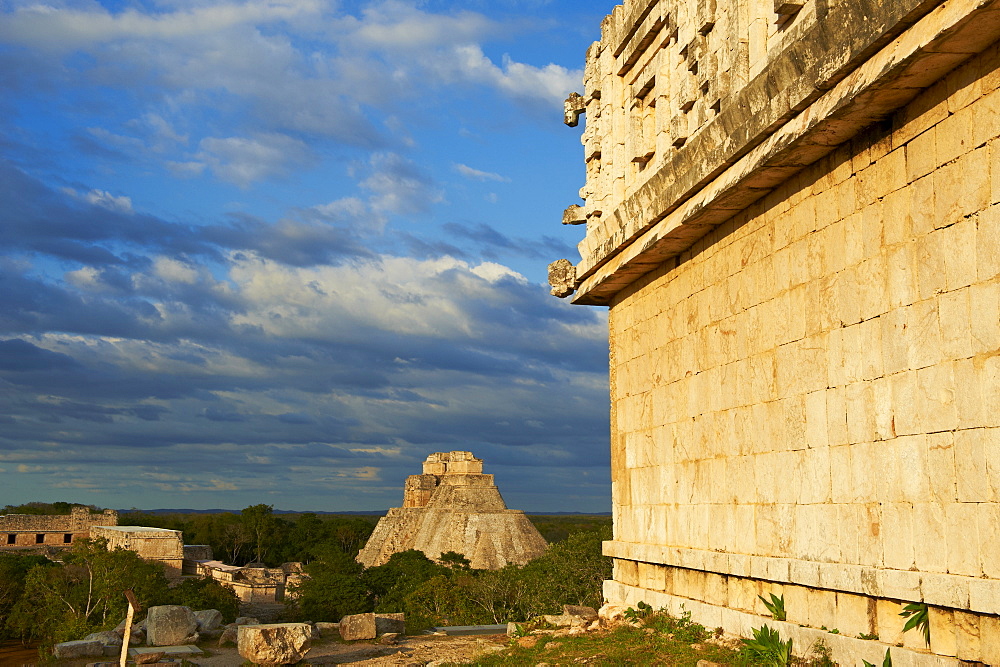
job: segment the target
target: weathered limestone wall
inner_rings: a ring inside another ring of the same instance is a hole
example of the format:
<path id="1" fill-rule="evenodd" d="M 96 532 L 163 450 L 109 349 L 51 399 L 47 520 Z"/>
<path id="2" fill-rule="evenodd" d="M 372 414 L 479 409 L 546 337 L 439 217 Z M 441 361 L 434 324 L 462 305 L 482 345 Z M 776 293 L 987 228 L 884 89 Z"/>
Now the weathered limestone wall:
<path id="1" fill-rule="evenodd" d="M 81 506 L 72 507 L 70 515 L 37 515 L 17 514 L 0 516 L 0 549 L 26 547 L 66 547 L 76 540 L 88 537 L 92 526 L 99 525 L 117 525 L 118 515 L 115 510 L 105 510 L 100 513 L 91 513 L 89 508 Z"/>
<path id="2" fill-rule="evenodd" d="M 94 526 L 91 530 L 91 537 L 107 539 L 109 550 L 118 549 L 125 549 L 134 551 L 143 559 L 162 563 L 167 577 L 172 579 L 181 578 L 184 556 L 183 537 L 181 531 L 139 526 Z"/>
<path id="3" fill-rule="evenodd" d="M 482 461 L 468 452 L 432 453 L 423 464 L 423 474 L 410 476 L 405 483 L 403 507 L 390 509 L 387 515 L 380 520 L 365 547 L 358 555 L 358 561 L 368 567 L 382 565 L 395 553 L 411 549 L 422 551 L 431 559 L 438 559 L 442 553 L 453 551 L 463 554 L 475 569 L 497 569 L 510 563 L 523 564 L 541 555 L 547 547 L 545 540 L 521 511 L 507 509 L 491 474 L 482 474 Z"/>
<path id="4" fill-rule="evenodd" d="M 878 662 L 888 644 L 897 659 L 950 665 L 957 659 L 1000 665 L 1000 318 L 1000 48 L 1000 10 L 990 2 L 807 2 L 790 19 L 762 6 L 718 2 L 715 25 L 686 11 L 710 3 L 628 2 L 604 22 L 602 40 L 588 51 L 585 96 L 567 106 L 585 106 L 586 206 L 567 212 L 566 221 L 588 223 L 579 263 L 552 284 L 557 295 L 576 291 L 574 302 L 610 305 L 614 540 L 604 546 L 616 565 L 604 595 L 613 602 L 687 608 L 701 622 L 746 635 L 768 615 L 757 595 L 784 594 L 789 623 L 782 632 L 806 635 L 823 626 L 841 630 L 828 638 L 840 663 Z M 929 604 L 932 642 L 929 651 L 915 632 L 902 634 L 901 605 L 916 600 Z M 692 106 L 689 82 L 705 70 L 687 67 L 701 34 L 720 91 L 717 100 L 702 83 Z M 688 125 L 663 123 L 681 108 Z M 724 30 L 725 44 L 711 42 L 715 30 Z M 716 111 L 692 117 L 701 104 Z M 641 101 L 658 94 L 650 112 Z M 878 642 L 843 637 L 877 635 Z"/>

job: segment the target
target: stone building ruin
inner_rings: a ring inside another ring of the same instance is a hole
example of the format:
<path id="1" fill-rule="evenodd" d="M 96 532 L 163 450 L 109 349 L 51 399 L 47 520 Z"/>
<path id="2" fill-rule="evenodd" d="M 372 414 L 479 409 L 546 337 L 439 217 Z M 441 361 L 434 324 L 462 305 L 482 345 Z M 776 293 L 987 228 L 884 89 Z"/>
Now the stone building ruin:
<path id="1" fill-rule="evenodd" d="M 89 537 L 91 528 L 98 525 L 117 526 L 118 514 L 115 510 L 105 510 L 95 513 L 85 506 L 73 506 L 69 515 L 48 515 L 14 514 L 0 516 L 0 550 L 34 551 L 57 550 L 68 548 L 74 541 Z"/>
<path id="2" fill-rule="evenodd" d="M 68 549 L 79 539 L 105 539 L 109 550 L 122 549 L 134 551 L 140 558 L 161 564 L 167 579 L 176 582 L 191 576 L 215 579 L 233 590 L 242 603 L 276 603 L 288 599 L 288 588 L 304 578 L 302 563 L 284 563 L 279 569 L 260 566 L 232 566 L 213 559 L 212 547 L 205 545 L 184 545 L 182 531 L 144 526 L 118 526 L 118 511 L 108 509 L 97 513 L 84 506 L 73 506 L 69 515 L 47 515 L 13 514 L 0 516 L 0 552 L 39 553 L 58 560 L 60 551 Z"/>
<path id="3" fill-rule="evenodd" d="M 411 549 L 422 551 L 433 560 L 450 551 L 464 555 L 475 569 L 498 569 L 510 563 L 523 564 L 543 554 L 548 545 L 522 511 L 507 509 L 491 474 L 483 474 L 483 462 L 470 452 L 454 451 L 449 453 L 433 453 L 424 461 L 422 474 L 409 476 L 405 482 L 403 507 L 390 509 L 387 515 L 380 520 L 357 560 L 367 567 L 382 565 L 395 553 Z"/>
<path id="4" fill-rule="evenodd" d="M 804 649 L 822 637 L 840 664 L 880 663 L 887 647 L 897 664 L 1000 663 L 1000 309 L 1000 2 L 980 0 L 806 0 L 763 2 L 740 0 L 628 0 L 603 21 L 600 40 L 587 49 L 583 93 L 566 100 L 566 122 L 584 118 L 585 204 L 568 207 L 562 222 L 587 226 L 578 261 L 561 260 L 549 267 L 553 294 L 609 308 L 613 538 L 603 549 L 615 562 L 604 592 L 609 602 L 690 610 L 694 621 L 744 635 L 766 622 Z M 931 646 L 916 632 L 902 633 L 901 605 L 928 604 Z M 784 595 L 788 623 L 773 621 L 757 595 Z"/>
<path id="5" fill-rule="evenodd" d="M 134 551 L 144 560 L 160 563 L 163 567 L 166 577 L 171 580 L 181 579 L 182 574 L 184 555 L 183 535 L 181 531 L 159 528 L 139 526 L 92 526 L 90 536 L 95 539 L 101 538 L 107 540 L 108 550 L 122 549 Z"/>

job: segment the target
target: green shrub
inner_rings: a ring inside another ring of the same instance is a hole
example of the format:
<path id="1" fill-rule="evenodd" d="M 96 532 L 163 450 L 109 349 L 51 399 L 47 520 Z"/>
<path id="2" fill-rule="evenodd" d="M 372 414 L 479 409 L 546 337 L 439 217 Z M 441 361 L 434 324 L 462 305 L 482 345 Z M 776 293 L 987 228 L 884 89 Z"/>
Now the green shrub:
<path id="1" fill-rule="evenodd" d="M 233 590 L 212 579 L 188 579 L 169 591 L 167 601 L 171 604 L 187 606 L 194 610 L 216 609 L 220 612 L 227 623 L 233 622 L 239 614 L 239 600 Z"/>
<path id="2" fill-rule="evenodd" d="M 765 624 L 760 628 L 753 629 L 753 639 L 743 639 L 743 646 L 740 652 L 741 664 L 765 667 L 786 667 L 792 663 L 792 640 L 781 641 L 779 633 Z"/>
<path id="3" fill-rule="evenodd" d="M 903 630 L 905 632 L 915 628 L 921 631 L 927 646 L 930 646 L 929 610 L 927 603 L 911 603 L 904 606 L 903 610 L 899 615 L 908 619 L 904 625 Z"/>
<path id="4" fill-rule="evenodd" d="M 773 619 L 779 621 L 786 621 L 786 611 L 785 611 L 783 595 L 779 597 L 774 595 L 773 593 L 770 593 L 770 601 L 759 595 L 757 595 L 772 616 Z"/>

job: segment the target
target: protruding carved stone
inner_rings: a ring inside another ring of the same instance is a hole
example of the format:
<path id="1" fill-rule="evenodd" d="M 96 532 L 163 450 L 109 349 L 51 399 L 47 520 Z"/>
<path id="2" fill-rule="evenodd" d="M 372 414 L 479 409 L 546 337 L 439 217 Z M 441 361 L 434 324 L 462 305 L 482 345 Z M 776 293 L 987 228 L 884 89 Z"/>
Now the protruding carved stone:
<path id="1" fill-rule="evenodd" d="M 785 22 L 801 9 L 804 5 L 804 2 L 800 0 L 774 0 L 774 11 L 778 16 L 775 23 L 781 24 Z"/>
<path id="2" fill-rule="evenodd" d="M 586 217 L 582 206 L 574 204 L 566 208 L 563 213 L 562 224 L 567 225 L 575 225 L 584 224 L 586 221 Z"/>
<path id="3" fill-rule="evenodd" d="M 585 110 L 586 102 L 584 97 L 577 93 L 572 92 L 564 102 L 564 122 L 567 126 L 574 127 L 578 126 L 579 117 Z"/>
<path id="4" fill-rule="evenodd" d="M 551 287 L 550 293 L 554 296 L 562 298 L 571 295 L 575 289 L 576 275 L 576 268 L 568 259 L 560 259 L 548 265 L 548 280 Z"/>

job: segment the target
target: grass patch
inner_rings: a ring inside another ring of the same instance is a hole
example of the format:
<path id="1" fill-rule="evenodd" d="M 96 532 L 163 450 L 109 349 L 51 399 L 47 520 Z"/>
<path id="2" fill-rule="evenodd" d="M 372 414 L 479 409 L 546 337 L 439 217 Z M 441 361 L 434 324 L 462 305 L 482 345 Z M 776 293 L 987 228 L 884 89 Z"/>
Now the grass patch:
<path id="1" fill-rule="evenodd" d="M 519 665 L 545 663 L 556 665 L 576 664 L 613 665 L 647 665 L 652 664 L 694 666 L 701 660 L 729 664 L 736 664 L 738 651 L 713 643 L 715 633 L 690 620 L 689 613 L 677 618 L 659 611 L 645 614 L 640 628 L 624 625 L 610 630 L 593 632 L 577 636 L 555 637 L 548 635 L 531 635 L 538 638 L 536 643 L 531 647 L 519 646 L 513 639 L 511 647 L 502 653 L 483 656 L 474 661 L 478 665 Z"/>

